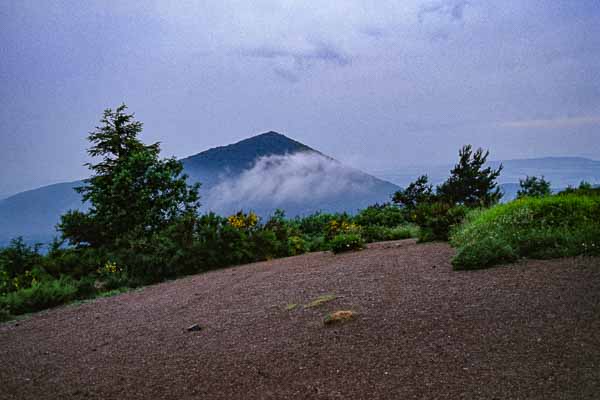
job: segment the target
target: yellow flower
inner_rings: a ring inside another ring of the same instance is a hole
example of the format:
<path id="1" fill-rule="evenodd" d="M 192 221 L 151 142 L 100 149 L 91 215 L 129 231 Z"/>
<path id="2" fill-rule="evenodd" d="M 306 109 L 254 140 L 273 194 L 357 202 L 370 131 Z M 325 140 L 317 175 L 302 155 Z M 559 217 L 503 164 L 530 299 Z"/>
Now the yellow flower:
<path id="1" fill-rule="evenodd" d="M 238 229 L 251 228 L 257 225 L 258 221 L 258 216 L 253 212 L 248 213 L 247 215 L 239 211 L 237 214 L 229 216 L 227 219 L 229 224 L 234 227 Z"/>
<path id="2" fill-rule="evenodd" d="M 98 271 L 98 272 L 102 272 L 110 274 L 114 274 L 119 273 L 123 270 L 117 266 L 115 262 L 111 262 L 109 261 L 104 265 L 103 269 Z"/>

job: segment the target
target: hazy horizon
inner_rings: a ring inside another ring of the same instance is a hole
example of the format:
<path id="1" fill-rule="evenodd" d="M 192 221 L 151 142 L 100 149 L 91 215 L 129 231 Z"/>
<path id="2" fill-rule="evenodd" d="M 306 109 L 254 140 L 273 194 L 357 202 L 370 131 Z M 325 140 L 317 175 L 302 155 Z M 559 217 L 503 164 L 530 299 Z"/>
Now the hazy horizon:
<path id="1" fill-rule="evenodd" d="M 145 125 L 143 141 L 162 141 L 163 155 L 181 158 L 272 130 L 304 143 L 351 166 L 369 172 L 412 166 L 453 164 L 459 147 L 466 142 L 489 149 L 494 160 L 565 156 L 600 159 L 600 5 L 595 1 L 507 1 L 502 3 L 456 0 L 392 2 L 347 1 L 342 3 L 318 4 L 263 0 L 250 3 L 226 1 L 210 4 L 110 1 L 3 2 L 0 6 L 1 75 L 3 84 L 0 100 L 0 197 L 52 183 L 76 180 L 87 176 L 86 134 L 96 126 L 103 110 L 125 102 Z"/>

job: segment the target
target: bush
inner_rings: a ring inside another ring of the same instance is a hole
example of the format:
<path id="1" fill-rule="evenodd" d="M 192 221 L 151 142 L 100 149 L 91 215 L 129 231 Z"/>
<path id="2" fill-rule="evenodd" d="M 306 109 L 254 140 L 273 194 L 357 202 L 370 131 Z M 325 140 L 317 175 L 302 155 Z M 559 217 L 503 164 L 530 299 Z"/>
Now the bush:
<path id="1" fill-rule="evenodd" d="M 453 265 L 458 269 L 478 269 L 488 267 L 492 265 L 511 262 L 517 260 L 517 254 L 511 246 L 502 240 L 492 237 L 486 237 L 472 244 L 471 246 L 459 248 L 456 255 L 453 260 Z"/>
<path id="2" fill-rule="evenodd" d="M 364 248 L 364 241 L 360 235 L 355 233 L 343 233 L 334 237 L 331 241 L 331 250 L 336 254 L 343 252 L 357 250 Z"/>
<path id="3" fill-rule="evenodd" d="M 380 204 L 375 204 L 360 211 L 354 218 L 354 222 L 358 225 L 363 227 L 372 226 L 378 226 L 390 228 L 393 228 L 406 223 L 405 213 L 403 209 L 395 205 L 388 204 L 378 205 Z"/>
<path id="4" fill-rule="evenodd" d="M 379 241 L 384 241 L 405 239 L 418 236 L 418 230 L 415 226 L 409 225 L 404 225 L 393 227 L 394 228 L 376 225 L 375 225 L 371 226 L 363 227 L 362 232 L 362 236 L 367 243 Z"/>
<path id="5" fill-rule="evenodd" d="M 79 288 L 77 282 L 69 278 L 62 278 L 57 280 L 52 279 L 34 284 L 30 287 L 12 292 L 0 297 L 0 309 L 5 309 L 4 313 L 15 315 L 23 314 L 41 310 L 59 305 L 64 304 L 77 298 L 79 293 Z"/>
<path id="6" fill-rule="evenodd" d="M 298 236 L 292 236 L 288 238 L 288 251 L 289 255 L 297 255 L 302 254 L 308 251 L 308 245 L 304 239 L 302 237 Z"/>
<path id="7" fill-rule="evenodd" d="M 348 220 L 350 217 L 346 214 L 334 214 L 322 213 L 318 212 L 316 213 L 302 218 L 298 217 L 293 220 L 293 224 L 304 234 L 309 235 L 320 235 L 324 233 L 329 223 L 333 220 Z"/>
<path id="8" fill-rule="evenodd" d="M 457 249 L 457 253 L 452 262 L 456 269 L 475 269 L 511 261 L 519 257 L 546 258 L 580 255 L 600 255 L 600 197 L 574 194 L 567 194 L 537 198 L 529 197 L 516 200 L 510 203 L 496 206 L 490 209 L 469 214 L 464 224 L 452 231 L 451 242 Z"/>
<path id="9" fill-rule="evenodd" d="M 324 235 L 312 235 L 314 236 L 305 235 L 305 241 L 309 252 L 322 251 L 326 251 L 330 249 L 330 246 L 326 239 Z"/>
<path id="10" fill-rule="evenodd" d="M 23 274 L 14 276 L 11 278 L 5 270 L 0 269 L 0 295 L 15 291 L 21 289 L 28 288 L 33 284 L 49 278 L 48 274 L 43 270 L 38 267 L 33 267 L 33 269 L 25 271 Z"/>
<path id="11" fill-rule="evenodd" d="M 547 196 L 551 194 L 551 186 L 550 182 L 546 180 L 543 176 L 539 178 L 535 176 L 528 176 L 524 179 L 520 179 L 520 189 L 517 193 L 517 198 L 528 197 L 538 197 Z"/>
<path id="12" fill-rule="evenodd" d="M 13 278 L 24 275 L 27 271 L 31 271 L 40 264 L 42 257 L 39 253 L 39 249 L 40 245 L 30 246 L 25 243 L 22 236 L 11 241 L 9 246 L 0 250 L 0 269 L 9 278 Z"/>
<path id="13" fill-rule="evenodd" d="M 419 237 L 419 242 L 425 242 L 439 240 L 445 241 L 448 240 L 450 230 L 456 225 L 462 222 L 468 210 L 467 206 L 449 204 L 444 202 L 435 202 L 433 203 L 425 203 L 418 206 L 415 212 L 415 222 L 420 226 Z"/>
<path id="14" fill-rule="evenodd" d="M 338 219 L 333 219 L 329 222 L 325 228 L 325 235 L 327 239 L 332 240 L 336 236 L 340 234 L 360 234 L 361 230 L 361 227 L 350 221 L 350 219 L 346 216 L 342 215 L 342 217 Z"/>
<path id="15" fill-rule="evenodd" d="M 129 278 L 125 270 L 115 262 L 107 261 L 104 266 L 97 271 L 98 276 L 102 283 L 102 289 L 109 291 L 129 286 Z"/>
<path id="16" fill-rule="evenodd" d="M 251 261 L 261 261 L 274 258 L 278 256 L 281 257 L 288 255 L 288 247 L 279 245 L 276 235 L 273 231 L 261 228 L 253 232 L 249 237 L 251 245 L 250 249 L 249 249 Z"/>
<path id="17" fill-rule="evenodd" d="M 582 181 L 578 187 L 574 188 L 570 186 L 559 193 L 561 195 L 576 194 L 590 196 L 600 196 L 600 186 L 592 186 L 589 182 Z"/>
<path id="18" fill-rule="evenodd" d="M 45 271 L 57 279 L 62 275 L 68 275 L 75 279 L 79 279 L 86 276 L 93 274 L 107 262 L 107 255 L 103 251 L 87 247 L 79 248 L 62 248 L 60 243 L 54 243 L 51 247 L 49 253 L 44 259 L 42 264 Z"/>

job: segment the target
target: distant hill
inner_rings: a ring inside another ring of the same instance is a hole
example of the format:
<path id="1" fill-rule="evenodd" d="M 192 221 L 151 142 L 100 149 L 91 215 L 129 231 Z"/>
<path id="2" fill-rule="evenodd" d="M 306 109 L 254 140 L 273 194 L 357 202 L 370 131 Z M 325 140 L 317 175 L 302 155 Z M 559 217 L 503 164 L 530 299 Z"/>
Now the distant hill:
<path id="1" fill-rule="evenodd" d="M 496 169 L 501 162 L 504 167 L 498 181 L 505 194 L 504 200 L 511 200 L 516 196 L 519 180 L 529 176 L 544 176 L 546 180 L 549 180 L 553 189 L 558 190 L 571 186 L 576 186 L 583 180 L 595 184 L 600 184 L 600 161 L 577 157 L 545 157 L 547 158 L 520 159 L 497 161 L 492 161 L 488 164 Z M 396 170 L 387 170 L 375 171 L 375 174 L 400 186 L 404 187 L 420 175 L 426 174 L 430 177 L 430 181 L 436 184 L 443 182 L 448 176 L 453 164 L 433 166 L 415 166 L 400 168 Z"/>
<path id="2" fill-rule="evenodd" d="M 353 212 L 370 204 L 388 201 L 398 186 L 344 165 L 320 152 L 276 132 L 268 132 L 230 145 L 211 149 L 181 160 L 190 182 L 201 182 L 202 211 L 214 211 L 221 214 L 230 214 L 242 208 L 255 211 L 264 217 L 278 208 L 284 209 L 288 216 L 308 214 L 319 210 L 328 212 L 341 211 Z M 56 234 L 54 228 L 61 214 L 70 209 L 82 208 L 80 197 L 73 189 L 83 183 L 79 181 L 48 186 L 18 194 L 0 201 L 0 245 L 17 236 L 23 236 L 29 241 L 47 242 Z"/>
<path id="3" fill-rule="evenodd" d="M 502 161 L 504 167 L 500 179 L 500 183 L 517 183 L 526 176 L 542 176 L 549 180 L 553 188 L 564 188 L 570 185 L 575 187 L 583 180 L 595 184 L 600 183 L 600 161 L 585 158 L 575 157 L 545 157 L 547 158 L 523 159 L 518 159 Z M 499 165 L 501 161 L 494 161 L 489 164 L 495 167 Z"/>
<path id="4" fill-rule="evenodd" d="M 74 188 L 81 185 L 81 181 L 56 184 L 20 193 L 0 201 L 0 245 L 4 245 L 11 239 L 17 236 L 23 236 L 30 242 L 49 242 L 54 235 L 54 226 L 59 222 L 59 216 L 71 209 L 79 209 L 83 208 L 80 195 L 74 191 Z"/>

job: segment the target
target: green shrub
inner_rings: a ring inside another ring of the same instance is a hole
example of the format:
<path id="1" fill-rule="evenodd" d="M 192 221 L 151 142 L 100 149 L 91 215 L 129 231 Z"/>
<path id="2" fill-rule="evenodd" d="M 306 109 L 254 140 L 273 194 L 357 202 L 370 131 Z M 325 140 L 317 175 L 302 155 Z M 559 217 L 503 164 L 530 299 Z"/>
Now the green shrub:
<path id="1" fill-rule="evenodd" d="M 33 267 L 33 270 L 27 270 L 23 273 L 12 277 L 2 269 L 0 269 L 0 295 L 29 287 L 35 283 L 46 279 L 49 277 L 46 272 L 38 267 Z"/>
<path id="2" fill-rule="evenodd" d="M 42 265 L 45 271 L 56 278 L 62 275 L 68 275 L 75 279 L 79 279 L 86 276 L 93 274 L 107 262 L 107 256 L 104 251 L 88 247 L 76 248 L 63 248 L 60 243 L 54 243 L 51 248 L 48 254 L 44 259 Z"/>
<path id="3" fill-rule="evenodd" d="M 101 286 L 103 290 L 110 291 L 121 288 L 129 286 L 129 278 L 124 268 L 115 262 L 107 261 L 104 266 L 97 271 L 98 277 L 101 282 Z M 91 283 L 94 285 L 95 281 Z"/>
<path id="4" fill-rule="evenodd" d="M 362 229 L 362 228 L 353 222 L 346 216 L 342 215 L 342 217 L 338 219 L 334 219 L 329 222 L 325 228 L 325 235 L 326 239 L 331 240 L 336 236 L 340 234 L 360 234 Z"/>
<path id="5" fill-rule="evenodd" d="M 451 242 L 457 249 L 457 253 L 453 260 L 453 264 L 456 269 L 467 269 L 480 268 L 514 260 L 519 257 L 550 258 L 585 254 L 590 255 L 600 254 L 600 197 L 574 194 L 565 194 L 538 198 L 527 197 L 483 211 L 479 211 L 469 214 L 464 223 L 452 231 Z"/>
<path id="6" fill-rule="evenodd" d="M 373 226 L 378 226 L 390 228 L 393 228 L 406 223 L 405 213 L 403 209 L 395 205 L 389 204 L 376 204 L 359 211 L 358 213 L 354 218 L 354 222 L 362 227 Z"/>
<path id="7" fill-rule="evenodd" d="M 63 304 L 78 298 L 79 288 L 77 282 L 69 278 L 60 278 L 62 279 L 44 281 L 34 284 L 30 287 L 12 292 L 0 297 L 0 309 L 4 309 L 7 314 L 18 315 L 41 310 Z"/>
<path id="8" fill-rule="evenodd" d="M 17 238 L 12 240 L 8 247 L 0 249 L 0 268 L 6 276 L 6 279 L 12 279 L 16 277 L 22 276 L 28 271 L 32 271 L 34 268 L 39 266 L 43 257 L 40 255 L 39 250 L 40 245 L 30 246 L 26 244 L 22 237 Z"/>
<path id="9" fill-rule="evenodd" d="M 304 239 L 302 237 L 298 236 L 292 236 L 288 238 L 288 251 L 289 255 L 297 255 L 302 254 L 308 251 L 308 245 Z"/>
<path id="10" fill-rule="evenodd" d="M 347 220 L 350 218 L 348 214 L 333 214 L 323 213 L 317 212 L 317 213 L 304 217 L 298 217 L 293 220 L 293 224 L 304 234 L 309 235 L 319 235 L 324 234 L 329 223 L 333 220 Z"/>
<path id="11" fill-rule="evenodd" d="M 331 250 L 336 254 L 343 252 L 357 250 L 364 248 L 364 241 L 360 235 L 355 233 L 343 233 L 334 237 L 331 241 Z"/>
<path id="12" fill-rule="evenodd" d="M 404 225 L 393 227 L 388 227 L 376 225 L 363 227 L 362 232 L 362 236 L 367 243 L 379 241 L 400 240 L 418 236 L 418 228 L 412 225 Z"/>
<path id="13" fill-rule="evenodd" d="M 549 181 L 545 180 L 544 176 L 539 178 L 535 176 L 528 176 L 524 179 L 521 179 L 519 184 L 520 188 L 517 194 L 517 198 L 528 197 L 539 197 L 551 195 L 551 185 Z"/>
<path id="14" fill-rule="evenodd" d="M 274 258 L 278 256 L 280 257 L 288 255 L 288 251 L 287 246 L 280 246 L 275 233 L 273 231 L 260 228 L 250 234 L 249 239 L 251 242 L 250 254 L 251 261 L 261 261 Z"/>
<path id="15" fill-rule="evenodd" d="M 467 206 L 455 205 L 443 202 L 435 202 L 433 203 L 423 203 L 416 207 L 415 214 L 415 222 L 420 226 L 419 237 L 419 242 L 425 242 L 439 240 L 448 240 L 450 230 L 456 225 L 462 222 L 468 210 Z"/>
<path id="16" fill-rule="evenodd" d="M 478 269 L 487 267 L 496 264 L 511 262 L 517 260 L 517 255 L 514 249 L 508 244 L 500 239 L 492 237 L 485 237 L 468 247 L 459 248 L 456 255 L 453 260 L 453 264 L 459 269 Z"/>
<path id="17" fill-rule="evenodd" d="M 304 240 L 300 237 L 300 233 L 297 227 L 291 221 L 286 219 L 284 211 L 280 210 L 276 210 L 266 223 L 262 229 L 272 232 L 275 236 L 272 244 L 273 248 L 273 252 L 272 257 L 284 257 L 303 253 L 305 246 Z"/>
<path id="18" fill-rule="evenodd" d="M 305 234 L 304 238 L 307 248 L 309 252 L 322 251 L 326 251 L 330 249 L 330 246 L 326 239 L 324 235 L 314 235 L 310 236 Z"/>
<path id="19" fill-rule="evenodd" d="M 570 186 L 565 189 L 558 194 L 562 195 L 575 194 L 590 196 L 600 196 L 600 186 L 596 185 L 594 188 L 589 182 L 582 181 L 576 189 Z"/>

